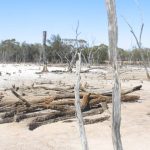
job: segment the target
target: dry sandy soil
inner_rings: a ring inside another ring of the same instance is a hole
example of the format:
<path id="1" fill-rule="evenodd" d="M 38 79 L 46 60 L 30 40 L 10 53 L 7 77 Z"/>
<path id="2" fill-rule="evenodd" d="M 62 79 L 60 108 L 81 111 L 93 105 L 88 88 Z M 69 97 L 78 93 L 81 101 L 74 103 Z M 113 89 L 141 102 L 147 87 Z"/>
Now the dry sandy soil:
<path id="1" fill-rule="evenodd" d="M 65 123 L 61 122 L 50 124 L 44 125 L 32 131 L 28 130 L 27 125 L 29 120 L 24 120 L 23 122 L 17 123 L 0 124 L 0 150 L 80 150 L 81 146 L 78 129 L 77 123 L 75 121 L 70 123 Z M 122 88 L 129 88 L 138 85 L 142 84 L 142 90 L 133 93 L 140 96 L 140 101 L 133 103 L 122 103 L 122 112 L 121 133 L 122 141 L 124 150 L 149 150 L 150 148 L 150 92 L 149 94 L 150 84 L 146 79 L 144 69 L 141 67 L 129 67 L 121 68 L 121 82 Z M 17 98 L 12 95 L 10 91 L 4 91 L 4 89 L 9 88 L 14 84 L 19 87 L 26 86 L 31 86 L 33 83 L 48 82 L 50 87 L 58 87 L 72 85 L 74 84 L 75 74 L 73 73 L 49 73 L 40 75 L 35 73 L 43 69 L 39 65 L 23 64 L 19 65 L 15 64 L 0 64 L 0 71 L 2 74 L 0 77 L 0 92 L 5 96 L 2 100 L 14 100 Z M 111 119 L 100 123 L 88 125 L 85 126 L 90 150 L 113 150 L 112 142 L 111 137 Z M 81 74 L 81 84 L 88 86 L 88 91 L 95 91 L 99 92 L 107 90 L 111 90 L 113 83 L 111 79 L 112 77 L 112 73 L 111 69 L 107 66 L 102 66 L 102 68 L 93 70 L 87 73 Z M 49 71 L 58 69 L 65 70 L 65 67 L 55 67 L 49 66 Z M 27 94 L 27 98 L 30 99 L 34 98 L 33 92 Z M 43 91 L 37 91 L 40 99 L 43 95 Z M 111 113 L 111 103 L 109 106 L 109 110 Z"/>

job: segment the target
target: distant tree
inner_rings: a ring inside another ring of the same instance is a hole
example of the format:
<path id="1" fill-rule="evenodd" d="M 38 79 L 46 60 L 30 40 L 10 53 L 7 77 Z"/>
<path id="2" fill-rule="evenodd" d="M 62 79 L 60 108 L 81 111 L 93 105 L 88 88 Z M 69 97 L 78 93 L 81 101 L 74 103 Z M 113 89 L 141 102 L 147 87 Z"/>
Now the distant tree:
<path id="1" fill-rule="evenodd" d="M 131 34 L 132 34 L 136 42 L 137 46 L 140 51 L 141 57 L 142 63 L 143 61 L 143 66 L 145 70 L 146 74 L 148 80 L 150 80 L 150 75 L 147 67 L 148 67 L 146 62 L 144 58 L 144 51 L 142 47 L 142 35 L 144 26 L 143 17 L 141 14 L 141 25 L 140 30 L 139 37 L 136 35 L 133 29 L 133 28 L 129 23 L 123 16 L 123 18 L 127 25 L 129 26 Z M 140 13 L 141 11 L 141 10 L 139 6 L 138 7 Z"/>
<path id="2" fill-rule="evenodd" d="M 15 39 L 7 39 L 9 40 L 2 41 L 1 43 L 2 55 L 2 59 L 1 57 L 3 63 L 4 62 L 8 62 L 12 61 L 16 62 L 19 61 L 20 50 L 20 46 L 18 41 L 17 43 Z"/>
<path id="3" fill-rule="evenodd" d="M 55 62 L 58 62 L 63 63 L 63 58 L 62 54 L 63 52 L 63 48 L 61 38 L 59 35 L 60 34 L 56 35 L 52 35 L 50 39 L 48 40 L 47 40 L 49 45 L 51 48 L 50 47 L 51 52 L 50 52 L 53 58 L 54 63 Z M 52 61 L 52 58 L 51 59 Z"/>

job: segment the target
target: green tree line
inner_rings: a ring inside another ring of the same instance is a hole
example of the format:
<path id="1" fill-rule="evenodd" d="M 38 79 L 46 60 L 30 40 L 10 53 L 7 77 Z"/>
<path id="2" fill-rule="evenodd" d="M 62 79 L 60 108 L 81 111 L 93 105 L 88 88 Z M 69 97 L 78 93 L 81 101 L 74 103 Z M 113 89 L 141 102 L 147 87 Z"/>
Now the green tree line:
<path id="1" fill-rule="evenodd" d="M 104 63 L 108 61 L 108 46 L 104 44 L 102 44 L 98 46 L 89 46 L 87 42 L 85 40 L 81 40 L 81 39 L 77 41 L 73 39 L 63 39 L 58 35 L 53 35 L 47 40 L 46 49 L 46 56 L 48 63 L 66 63 L 70 62 L 72 58 L 75 53 L 75 49 L 77 49 L 76 44 L 77 42 L 78 44 L 78 49 L 79 47 L 82 51 L 82 59 L 83 63 L 92 64 L 99 64 Z M 21 43 L 19 42 L 14 39 L 9 39 L 0 42 L 0 62 L 3 63 L 10 63 L 14 62 L 19 63 L 32 62 L 34 63 L 39 62 L 39 63 L 43 61 L 43 48 L 42 44 L 38 43 L 33 44 L 29 44 L 25 42 Z M 134 48 L 131 50 L 123 50 L 125 49 L 118 48 L 118 59 L 121 61 L 133 62 L 132 63 L 141 61 L 141 54 L 141 50 Z M 149 62 L 150 58 L 150 49 L 148 48 L 144 48 L 144 51 L 142 51 L 144 53 L 144 57 L 147 62 Z"/>

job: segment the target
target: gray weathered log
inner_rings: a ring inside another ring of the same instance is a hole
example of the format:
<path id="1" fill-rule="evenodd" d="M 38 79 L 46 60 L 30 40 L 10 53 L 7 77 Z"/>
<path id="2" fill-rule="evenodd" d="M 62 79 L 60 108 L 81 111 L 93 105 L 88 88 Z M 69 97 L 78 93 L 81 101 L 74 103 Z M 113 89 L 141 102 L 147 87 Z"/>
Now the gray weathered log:
<path id="1" fill-rule="evenodd" d="M 121 95 L 123 95 L 131 93 L 136 91 L 141 90 L 142 86 L 143 85 L 140 85 L 136 86 L 130 89 L 124 90 L 121 91 Z M 107 96 L 112 96 L 112 91 L 108 92 L 105 92 L 101 93 L 102 95 Z"/>

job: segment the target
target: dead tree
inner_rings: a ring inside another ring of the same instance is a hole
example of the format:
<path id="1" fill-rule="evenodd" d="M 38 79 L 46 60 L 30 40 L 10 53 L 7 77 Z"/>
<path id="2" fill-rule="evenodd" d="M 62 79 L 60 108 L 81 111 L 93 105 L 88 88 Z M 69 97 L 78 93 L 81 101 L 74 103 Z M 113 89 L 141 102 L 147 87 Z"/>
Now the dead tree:
<path id="1" fill-rule="evenodd" d="M 46 52 L 46 44 L 47 32 L 45 31 L 43 31 L 43 68 L 42 72 L 48 72 L 47 65 Z"/>
<path id="2" fill-rule="evenodd" d="M 136 42 L 137 46 L 140 51 L 141 59 L 143 63 L 143 67 L 145 68 L 146 75 L 148 80 L 150 80 L 150 77 L 149 72 L 147 68 L 147 63 L 145 59 L 144 58 L 144 51 L 142 47 L 142 40 L 141 42 L 143 30 L 144 27 L 143 18 L 140 7 L 139 7 L 137 3 L 136 4 L 141 15 L 141 23 L 142 21 L 140 30 L 139 39 L 138 37 L 135 33 L 132 26 L 131 26 L 127 20 L 123 17 L 124 20 L 129 27 L 130 29 L 130 31 L 134 38 Z"/>
<path id="3" fill-rule="evenodd" d="M 113 73 L 114 83 L 112 97 L 112 133 L 112 138 L 114 149 L 115 150 L 123 150 L 122 145 L 120 132 L 121 116 L 121 96 L 120 85 L 120 81 L 118 73 L 117 55 L 117 49 L 118 31 L 117 22 L 116 11 L 115 0 L 105 0 L 107 9 L 108 19 L 108 24 L 109 42 L 109 46 L 110 60 L 112 61 L 113 69 Z"/>
<path id="4" fill-rule="evenodd" d="M 76 58 L 78 54 L 79 45 L 78 41 L 78 37 L 80 34 L 79 32 L 78 34 L 79 22 L 80 21 L 78 21 L 75 33 L 76 33 L 76 38 L 75 39 L 76 41 L 74 46 L 75 50 L 75 52 L 72 57 L 71 61 L 69 62 L 68 71 L 71 72 L 72 72 L 73 66 L 75 62 Z"/>
<path id="5" fill-rule="evenodd" d="M 126 22 L 130 29 L 130 31 L 135 39 L 137 45 L 139 50 L 140 50 L 140 53 L 144 68 L 145 68 L 147 79 L 150 80 L 150 76 L 148 71 L 146 62 L 144 58 L 144 49 L 143 51 L 141 40 L 144 26 L 144 23 L 142 23 L 140 31 L 140 35 L 138 40 L 138 38 L 134 31 L 132 27 L 127 21 L 124 17 L 125 22 Z"/>
<path id="6" fill-rule="evenodd" d="M 78 49 L 78 43 L 76 43 L 76 48 L 77 48 L 76 52 L 78 55 L 78 60 L 76 62 L 76 76 L 75 91 L 75 101 L 76 115 L 79 127 L 80 134 L 82 146 L 83 150 L 88 150 L 88 144 L 86 136 L 85 128 L 84 127 L 83 118 L 80 105 L 80 91 L 79 93 L 80 89 L 80 78 L 81 62 L 81 50 Z M 76 29 L 76 42 L 79 42 L 77 41 L 78 37 L 79 33 L 78 35 L 79 21 Z"/>

